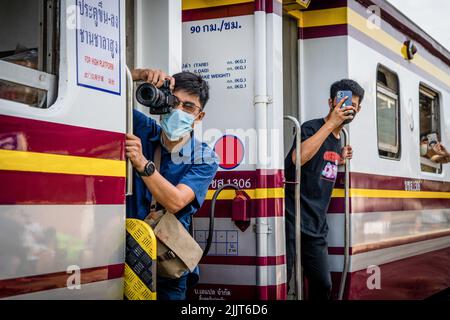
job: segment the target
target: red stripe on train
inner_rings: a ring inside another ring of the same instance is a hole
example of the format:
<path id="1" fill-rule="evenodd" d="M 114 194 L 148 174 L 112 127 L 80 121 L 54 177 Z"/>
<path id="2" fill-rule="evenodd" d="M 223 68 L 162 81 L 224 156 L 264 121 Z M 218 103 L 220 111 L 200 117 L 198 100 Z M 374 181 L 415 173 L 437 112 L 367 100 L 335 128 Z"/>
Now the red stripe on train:
<path id="1" fill-rule="evenodd" d="M 337 25 L 320 26 L 312 27 L 306 27 L 298 28 L 298 38 L 303 40 L 321 38 L 328 37 L 343 36 L 348 34 L 348 24 L 339 24 Z"/>
<path id="2" fill-rule="evenodd" d="M 244 189 L 263 188 L 280 188 L 284 187 L 284 170 L 279 169 L 263 170 L 259 169 L 254 171 L 218 171 L 214 177 L 215 183 L 218 187 L 221 184 L 226 184 L 230 183 L 237 184 L 240 188 Z M 209 188 L 213 190 L 217 188 L 215 188 Z"/>
<path id="3" fill-rule="evenodd" d="M 265 217 L 280 217 L 284 216 L 284 198 L 277 198 L 275 199 L 258 199 L 248 200 L 248 208 L 249 217 L 252 218 L 264 216 Z M 219 200 L 216 202 L 215 213 L 215 218 L 231 218 L 232 210 L 232 200 Z M 206 201 L 195 215 L 195 217 L 200 218 L 209 218 L 210 214 L 211 202 L 210 200 Z"/>
<path id="4" fill-rule="evenodd" d="M 397 190 L 403 191 L 408 190 L 427 191 L 446 192 L 450 192 L 450 181 L 429 180 L 412 178 L 411 177 L 389 176 L 373 174 L 350 172 L 351 188 L 368 189 Z M 344 173 L 339 173 L 336 183 L 336 187 L 343 188 L 344 184 Z"/>
<path id="5" fill-rule="evenodd" d="M 406 300 L 417 299 L 423 299 L 446 289 L 450 287 L 450 246 L 448 248 L 437 250 L 396 261 L 380 265 L 380 289 L 374 288 L 370 289 L 367 283 L 374 284 L 373 277 L 369 279 L 374 273 L 374 271 L 365 269 L 348 274 L 346 289 L 344 293 L 344 299 L 359 300 L 402 299 Z M 334 298 L 336 298 L 342 273 L 332 271 L 333 293 Z"/>
<path id="6" fill-rule="evenodd" d="M 418 210 L 445 209 L 450 207 L 450 199 L 438 198 L 431 199 L 425 198 L 367 198 L 359 197 L 350 199 L 350 213 L 367 213 L 374 212 L 395 211 Z M 328 213 L 332 214 L 344 212 L 345 204 L 345 198 L 332 198 L 328 209 Z"/>
<path id="7" fill-rule="evenodd" d="M 88 157 L 118 160 L 125 160 L 124 149 L 124 144 L 125 138 L 124 134 L 113 132 L 43 121 L 3 115 L 0 115 L 0 149 L 6 149 L 35 152 Z"/>
<path id="8" fill-rule="evenodd" d="M 63 288 L 67 287 L 67 280 L 72 275 L 65 271 L 52 273 L 36 275 L 10 279 L 0 280 L 0 298 L 33 293 L 43 291 Z M 85 284 L 102 281 L 115 279 L 123 277 L 124 268 L 124 264 L 114 264 L 116 265 L 111 265 L 82 269 L 80 270 L 81 284 Z"/>
<path id="9" fill-rule="evenodd" d="M 0 171 L 0 180 L 2 183 L 2 192 L 0 192 L 0 204 L 4 205 L 7 204 L 125 204 L 125 178 L 121 177 L 113 177 L 93 176 L 62 174 L 31 172 L 13 171 Z"/>
<path id="10" fill-rule="evenodd" d="M 247 15 L 253 15 L 255 7 L 254 3 L 242 3 L 244 4 L 239 4 L 206 8 L 183 10 L 182 15 L 182 21 L 185 22 L 201 20 L 213 19 L 231 17 Z"/>
<path id="11" fill-rule="evenodd" d="M 200 262 L 200 264 L 208 264 L 208 265 L 212 264 L 235 265 L 244 265 L 265 266 L 269 266 L 282 265 L 286 263 L 286 258 L 284 254 L 279 256 L 268 256 L 264 257 L 250 256 L 207 256 L 203 258 Z"/>
<path id="12" fill-rule="evenodd" d="M 256 0 L 251 2 L 238 4 L 224 5 L 204 8 L 183 10 L 182 15 L 182 21 L 185 22 L 201 20 L 224 18 L 240 16 L 247 15 L 253 15 L 255 11 L 263 11 L 267 13 L 274 13 L 278 15 L 282 15 L 282 7 L 281 3 L 277 0 Z"/>
<path id="13" fill-rule="evenodd" d="M 269 300 L 286 300 L 287 288 L 286 283 L 275 285 L 265 286 L 239 285 L 217 284 L 202 284 L 200 283 L 192 289 L 188 291 L 188 299 L 191 300 L 254 300 L 258 299 Z"/>
<path id="14" fill-rule="evenodd" d="M 390 248 L 408 244 L 417 243 L 423 241 L 431 240 L 445 237 L 450 236 L 450 230 L 444 230 L 440 231 L 435 231 L 431 233 L 427 233 L 407 236 L 402 238 L 384 239 L 377 242 L 358 245 L 349 248 L 349 255 L 355 255 L 367 252 Z M 327 252 L 331 255 L 344 255 L 345 247 L 329 247 Z"/>
<path id="15" fill-rule="evenodd" d="M 350 205 L 350 213 L 368 213 L 375 212 L 417 210 L 446 209 L 450 207 L 450 199 L 436 198 L 437 199 L 399 198 L 351 198 Z M 250 218 L 261 217 L 280 217 L 284 216 L 284 198 L 271 198 L 267 199 L 253 199 L 248 201 Z M 218 200 L 216 204 L 215 218 L 231 218 L 232 206 L 232 200 Z M 332 198 L 328 210 L 328 214 L 341 214 L 344 212 L 345 198 Z M 211 201 L 207 199 L 195 216 L 197 218 L 209 218 L 210 215 Z"/>

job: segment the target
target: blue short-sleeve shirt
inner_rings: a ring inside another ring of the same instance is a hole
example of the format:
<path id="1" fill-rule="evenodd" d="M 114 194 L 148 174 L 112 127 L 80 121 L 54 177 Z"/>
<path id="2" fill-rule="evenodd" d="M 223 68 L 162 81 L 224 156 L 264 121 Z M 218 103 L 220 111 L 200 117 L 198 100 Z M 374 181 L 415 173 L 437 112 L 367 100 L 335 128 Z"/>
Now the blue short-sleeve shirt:
<path id="1" fill-rule="evenodd" d="M 175 215 L 188 230 L 191 222 L 191 217 L 201 206 L 204 200 L 209 186 L 218 168 L 218 159 L 216 154 L 207 144 L 203 143 L 192 137 L 180 151 L 176 154 L 172 154 L 161 146 L 161 155 L 160 174 L 175 186 L 182 183 L 190 187 L 193 191 L 195 195 L 195 199 Z M 154 160 L 153 154 L 156 147 L 160 142 L 160 137 L 161 129 L 154 119 L 148 117 L 134 109 L 134 134 L 141 139 L 144 156 L 148 159 Z M 149 214 L 152 195 L 139 175 L 134 169 L 133 190 L 133 195 L 127 198 L 127 218 L 133 218 L 143 219 Z"/>
<path id="2" fill-rule="evenodd" d="M 218 169 L 218 158 L 214 151 L 206 144 L 199 141 L 192 137 L 179 152 L 171 153 L 161 146 L 161 162 L 159 171 L 162 176 L 175 186 L 182 183 L 190 187 L 193 191 L 195 195 L 195 199 L 175 215 L 188 231 L 192 221 L 192 216 L 202 205 L 206 195 L 208 188 Z M 141 139 L 143 153 L 146 158 L 154 161 L 154 151 L 157 145 L 160 144 L 160 137 L 161 129 L 154 119 L 150 118 L 138 111 L 134 109 L 133 118 L 134 134 Z M 127 218 L 131 218 L 144 219 L 150 211 L 150 205 L 152 200 L 152 196 L 142 179 L 137 172 L 133 169 L 133 195 L 126 198 L 126 208 Z"/>

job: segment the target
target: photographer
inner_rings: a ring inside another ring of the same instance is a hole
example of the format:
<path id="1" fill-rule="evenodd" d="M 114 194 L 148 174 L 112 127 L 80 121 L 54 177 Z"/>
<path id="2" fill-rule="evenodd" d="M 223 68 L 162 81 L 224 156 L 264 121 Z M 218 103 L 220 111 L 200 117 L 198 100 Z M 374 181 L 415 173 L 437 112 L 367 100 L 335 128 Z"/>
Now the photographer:
<path id="1" fill-rule="evenodd" d="M 354 120 L 361 108 L 360 104 L 364 96 L 364 91 L 359 84 L 352 80 L 344 79 L 331 84 L 328 112 L 326 117 L 307 121 L 301 125 L 301 193 L 300 197 L 301 209 L 301 259 L 305 275 L 308 280 L 308 299 L 313 300 L 329 300 L 331 296 L 331 277 L 328 264 L 328 246 L 327 241 L 328 227 L 326 216 L 329 204 L 336 179 L 339 165 L 345 163 L 345 159 L 351 159 L 353 154 L 351 146 L 341 147 L 341 131 L 344 125 Z M 295 255 L 295 184 L 287 184 L 285 201 L 287 273 L 287 282 L 291 278 Z M 285 175 L 287 181 L 295 181 L 295 149 L 296 141 L 293 145 L 285 160 Z M 343 95 L 344 92 L 350 93 L 353 97 L 344 105 L 349 95 Z"/>
<path id="2" fill-rule="evenodd" d="M 133 195 L 127 198 L 127 218 L 145 219 L 150 211 L 150 206 L 153 196 L 158 204 L 174 214 L 188 231 L 192 222 L 192 216 L 201 207 L 210 184 L 218 168 L 217 155 L 205 144 L 193 138 L 193 129 L 205 116 L 204 107 L 209 98 L 208 85 L 201 77 L 189 72 L 176 73 L 172 78 L 159 70 L 141 69 L 134 69 L 132 73 L 133 81 L 143 80 L 161 88 L 166 80 L 170 81 L 170 88 L 177 100 L 176 107 L 172 108 L 169 113 L 162 114 L 160 124 L 138 111 L 134 109 L 134 135 L 126 135 L 126 155 L 131 161 L 134 168 L 134 189 Z M 198 266 L 193 273 L 187 272 L 177 279 L 158 277 L 157 286 L 158 299 L 165 300 L 185 300 L 188 285 L 198 282 Z M 155 149 L 160 146 L 161 153 L 160 169 L 159 173 L 152 161 Z M 179 161 L 180 156 L 189 160 Z"/>

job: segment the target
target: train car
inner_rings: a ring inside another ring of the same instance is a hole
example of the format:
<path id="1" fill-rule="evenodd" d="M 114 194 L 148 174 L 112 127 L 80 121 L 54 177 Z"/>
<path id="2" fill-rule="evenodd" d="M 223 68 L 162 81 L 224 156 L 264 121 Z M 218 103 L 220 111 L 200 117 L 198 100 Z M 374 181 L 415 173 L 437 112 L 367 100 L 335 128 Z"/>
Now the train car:
<path id="1" fill-rule="evenodd" d="M 301 122 L 326 115 L 329 87 L 336 79 L 353 78 L 367 90 L 358 118 L 347 127 L 347 142 L 354 146 L 354 159 L 340 172 L 328 213 L 330 262 L 335 299 L 423 299 L 450 287 L 450 172 L 421 154 L 420 147 L 425 137 L 435 137 L 445 145 L 450 146 L 450 116 L 448 108 L 450 81 L 450 53 L 385 0 L 284 1 L 268 0 L 113 0 L 97 2 L 90 0 L 18 0 L 1 4 L 0 87 L 0 299 L 122 299 L 125 252 L 125 197 L 130 191 L 124 151 L 124 134 L 131 131 L 127 115 L 133 107 L 145 112 L 126 91 L 132 87 L 127 71 L 135 67 L 159 68 L 171 74 L 185 69 L 202 75 L 212 88 L 203 126 L 194 133 L 213 148 L 221 159 L 220 168 L 210 187 L 204 204 L 195 217 L 195 238 L 209 253 L 200 263 L 200 283 L 189 291 L 189 299 L 287 299 L 284 217 L 284 157 L 293 142 L 292 125 L 283 118 L 289 114 Z"/>
<path id="2" fill-rule="evenodd" d="M 330 85 L 338 79 L 350 78 L 359 82 L 366 90 L 362 110 L 355 121 L 347 126 L 348 142 L 356 152 L 347 169 L 348 179 L 343 171 L 339 174 L 327 217 L 329 225 L 329 260 L 333 281 L 333 297 L 341 299 L 418 299 L 428 297 L 449 287 L 450 280 L 449 193 L 449 175 L 444 165 L 434 163 L 420 153 L 421 139 L 432 133 L 445 145 L 449 145 L 449 107 L 450 53 L 386 1 L 344 1 L 226 1 L 183 1 L 183 62 L 186 69 L 204 74 L 210 81 L 212 89 L 211 106 L 230 113 L 229 117 L 207 118 L 205 126 L 225 130 L 226 147 L 222 142 L 218 151 L 227 156 L 212 186 L 234 181 L 243 185 L 246 178 L 253 174 L 246 214 L 236 214 L 232 191 L 219 200 L 213 251 L 201 262 L 201 284 L 193 289 L 192 296 L 201 299 L 280 299 L 286 295 L 285 259 L 282 206 L 283 170 L 280 164 L 277 131 L 284 127 L 284 156 L 292 143 L 292 125 L 282 121 L 282 115 L 294 115 L 300 122 L 326 116 Z M 256 165 L 244 156 L 244 162 L 236 167 L 236 159 L 242 159 L 240 141 L 248 141 L 252 129 L 257 131 L 256 151 L 250 142 L 245 144 L 247 155 L 266 154 L 271 161 L 259 157 Z M 194 220 L 201 230 L 207 228 L 207 203 Z M 250 222 L 248 230 L 240 228 L 245 217 Z M 206 232 L 198 231 L 198 241 L 204 241 Z"/>

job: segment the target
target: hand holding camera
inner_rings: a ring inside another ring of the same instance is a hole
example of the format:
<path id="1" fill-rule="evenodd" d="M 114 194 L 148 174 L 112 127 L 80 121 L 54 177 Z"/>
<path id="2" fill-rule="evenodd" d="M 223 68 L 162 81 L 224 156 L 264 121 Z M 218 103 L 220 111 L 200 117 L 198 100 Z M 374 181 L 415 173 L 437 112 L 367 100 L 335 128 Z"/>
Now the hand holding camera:
<path id="1" fill-rule="evenodd" d="M 131 71 L 132 75 L 133 81 L 143 81 L 152 84 L 158 88 L 162 86 L 163 85 L 165 80 L 169 80 L 170 84 L 170 90 L 173 90 L 175 86 L 175 79 L 167 74 L 160 70 L 146 69 L 134 69 Z"/>
<path id="2" fill-rule="evenodd" d="M 142 69 L 136 69 L 132 71 L 133 80 L 139 80 L 146 81 L 138 86 L 136 90 L 136 98 L 139 103 L 150 108 L 150 114 L 164 114 L 169 113 L 171 109 L 176 107 L 179 103 L 177 98 L 172 93 L 175 83 L 175 79 L 169 76 L 160 70 Z"/>

